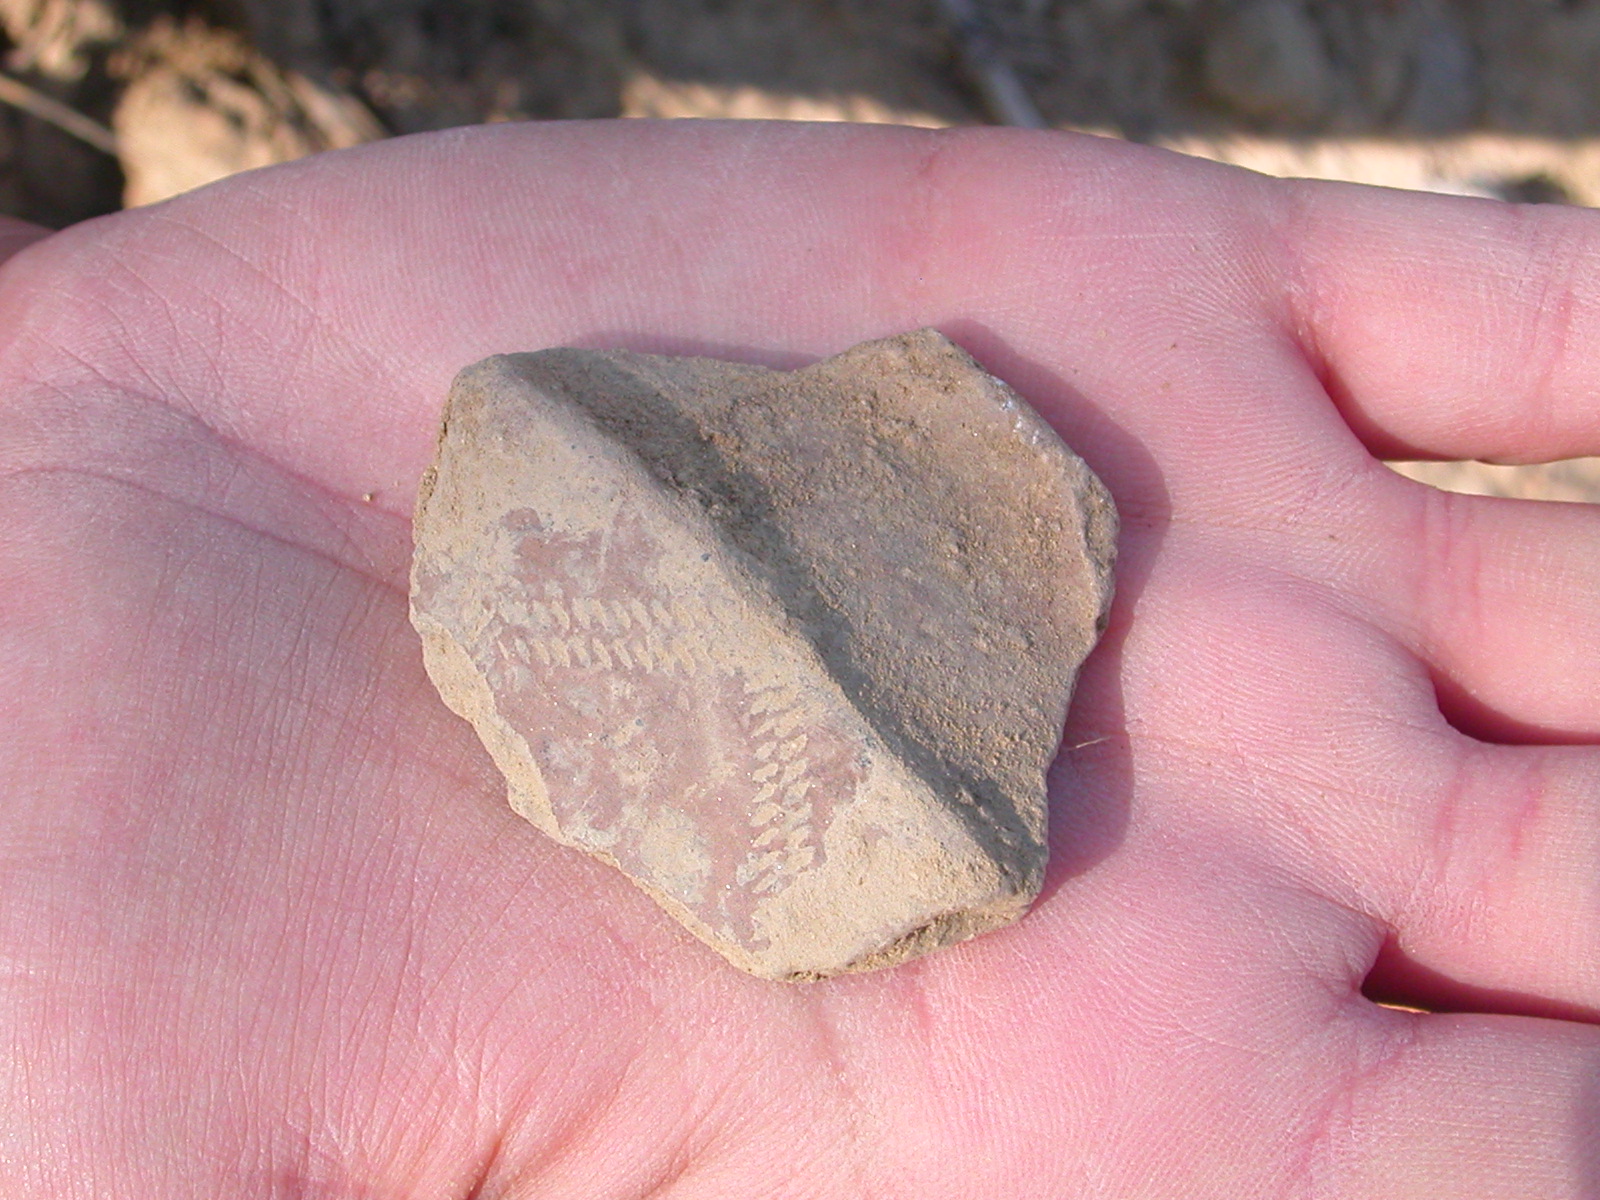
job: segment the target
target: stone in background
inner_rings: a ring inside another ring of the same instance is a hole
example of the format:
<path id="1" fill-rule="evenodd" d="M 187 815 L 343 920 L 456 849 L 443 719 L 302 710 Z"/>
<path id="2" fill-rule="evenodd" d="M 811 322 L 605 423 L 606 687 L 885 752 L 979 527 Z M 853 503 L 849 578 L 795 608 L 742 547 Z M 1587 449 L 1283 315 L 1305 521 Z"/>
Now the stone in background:
<path id="1" fill-rule="evenodd" d="M 386 132 L 358 98 L 316 83 L 298 72 L 282 70 L 234 34 L 194 23 L 159 22 L 123 54 L 115 69 L 129 80 L 112 116 L 125 180 L 124 203 L 130 207 L 154 202 L 237 172 L 382 138 Z"/>

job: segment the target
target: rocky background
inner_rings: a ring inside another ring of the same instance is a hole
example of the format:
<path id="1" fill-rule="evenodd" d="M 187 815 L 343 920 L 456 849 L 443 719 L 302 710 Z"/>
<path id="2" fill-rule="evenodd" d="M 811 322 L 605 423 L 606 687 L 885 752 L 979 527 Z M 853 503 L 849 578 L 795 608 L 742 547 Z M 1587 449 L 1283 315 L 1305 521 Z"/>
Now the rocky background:
<path id="1" fill-rule="evenodd" d="M 0 211 L 58 227 L 126 205 L 148 203 L 238 170 L 395 134 L 487 121 L 617 116 L 724 116 L 968 124 L 1002 121 L 1097 130 L 1265 170 L 1535 201 L 1600 205 L 1600 0 L 193 0 L 0 0 Z M 1600 500 L 1600 470 L 1584 462 L 1519 472 L 1430 467 L 1432 481 L 1498 493 Z"/>

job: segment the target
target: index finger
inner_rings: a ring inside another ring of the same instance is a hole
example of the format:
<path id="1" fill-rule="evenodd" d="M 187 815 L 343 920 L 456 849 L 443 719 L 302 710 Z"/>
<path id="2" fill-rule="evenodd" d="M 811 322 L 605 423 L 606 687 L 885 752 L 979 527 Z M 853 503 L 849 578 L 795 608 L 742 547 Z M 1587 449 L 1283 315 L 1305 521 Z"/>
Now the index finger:
<path id="1" fill-rule="evenodd" d="M 149 397 L 349 499 L 372 491 L 400 511 L 431 451 L 439 405 L 456 370 L 489 354 L 565 344 L 599 344 L 796 366 L 870 338 L 936 324 L 993 362 L 1119 490 L 1120 457 L 1084 415 L 1096 405 L 1145 441 L 1182 434 L 1172 459 L 1211 463 L 1212 429 L 1239 430 L 1237 412 L 1216 397 L 1272 405 L 1253 427 L 1261 437 L 1300 440 L 1305 409 L 1262 387 L 1261 347 L 1289 360 L 1285 337 L 1263 311 L 1262 222 L 1238 210 L 1266 199 L 1257 176 L 1101 138 L 988 130 L 947 131 L 752 123 L 621 122 L 496 126 L 380 143 L 234 178 L 169 202 L 71 230 L 18 261 L 0 293 L 1 366 L 13 396 L 41 385 L 50 396 L 120 389 Z M 1324 402 L 1309 418 L 1327 429 L 1338 423 Z M 1171 403 L 1185 389 L 1205 399 L 1203 406 Z"/>
<path id="2" fill-rule="evenodd" d="M 456 370 L 487 355 L 583 341 L 708 352 L 786 365 L 904 326 L 915 257 L 907 253 L 906 198 L 931 150 L 913 131 L 884 131 L 874 155 L 861 155 L 856 142 L 803 126 L 744 131 L 642 122 L 489 127 L 387 142 L 241 176 L 159 205 L 74 228 L 16 264 L 0 295 L 4 367 L 13 383 L 82 395 L 114 388 L 149 397 L 343 495 L 410 493 L 431 450 L 439 407 Z"/>
<path id="3" fill-rule="evenodd" d="M 1511 462 L 1545 461 L 1600 452 L 1600 353 L 1600 215 L 1577 208 L 1407 193 L 1350 185 L 1296 184 L 1285 227 L 1291 301 L 1304 343 L 1346 417 L 1375 453 L 1392 457 L 1479 458 Z"/>

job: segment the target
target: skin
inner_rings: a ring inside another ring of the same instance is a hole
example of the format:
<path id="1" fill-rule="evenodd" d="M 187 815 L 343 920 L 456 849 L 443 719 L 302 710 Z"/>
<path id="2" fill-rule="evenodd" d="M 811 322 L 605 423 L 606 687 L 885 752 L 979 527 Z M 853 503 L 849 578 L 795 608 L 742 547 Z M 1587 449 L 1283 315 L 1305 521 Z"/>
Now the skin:
<path id="1" fill-rule="evenodd" d="M 795 126 L 618 123 L 491 127 L 406 139 L 273 169 L 44 238 L 0 269 L 0 1196 L 11 1197 L 433 1197 L 1314 1198 L 1600 1197 L 1600 625 L 1600 525 L 1589 508 L 1447 495 L 1392 475 L 1377 455 L 1541 460 L 1600 452 L 1600 218 L 1588 212 L 1267 179 L 1139 147 L 1076 136 Z M 1124 521 L 1114 623 L 1083 677 L 1052 779 L 1054 860 L 1044 898 L 1022 923 L 903 968 L 803 987 L 737 975 L 616 875 L 516 819 L 475 736 L 431 691 L 405 611 L 410 507 L 451 375 L 485 354 L 563 344 L 700 352 L 787 367 L 922 324 L 940 327 L 1028 397 L 1113 489 Z"/>

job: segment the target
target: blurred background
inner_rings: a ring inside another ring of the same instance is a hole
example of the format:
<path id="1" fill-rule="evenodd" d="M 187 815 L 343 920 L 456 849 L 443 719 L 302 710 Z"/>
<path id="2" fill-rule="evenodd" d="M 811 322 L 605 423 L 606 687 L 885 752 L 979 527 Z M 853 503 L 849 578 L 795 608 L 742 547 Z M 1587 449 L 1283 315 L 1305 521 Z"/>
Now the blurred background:
<path id="1" fill-rule="evenodd" d="M 1324 177 L 1530 202 L 1600 205 L 1600 0 L 0 0 L 0 211 L 54 227 L 171 195 L 237 171 L 397 134 L 489 121 L 609 117 L 718 117 L 893 122 L 932 126 L 996 123 L 1093 130 L 1283 175 Z M 1399 469 L 1442 486 L 1505 495 L 1600 501 L 1600 462 L 1581 460 L 1523 470 L 1472 464 L 1405 465 Z"/>

